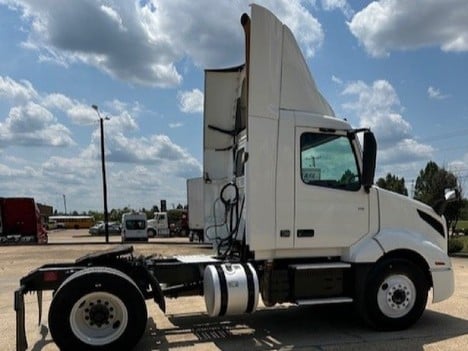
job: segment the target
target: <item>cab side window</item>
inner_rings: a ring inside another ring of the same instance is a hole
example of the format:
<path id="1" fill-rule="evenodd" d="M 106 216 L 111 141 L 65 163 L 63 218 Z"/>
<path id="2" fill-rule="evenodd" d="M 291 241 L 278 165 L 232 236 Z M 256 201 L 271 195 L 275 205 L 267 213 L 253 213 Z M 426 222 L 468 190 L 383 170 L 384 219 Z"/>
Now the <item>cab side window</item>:
<path id="1" fill-rule="evenodd" d="M 350 139 L 346 136 L 342 136 L 333 134 L 311 133 L 303 133 L 300 140 L 301 154 L 300 164 L 302 181 L 306 184 L 345 190 L 356 191 L 360 189 L 360 178 L 356 158 L 353 152 Z"/>

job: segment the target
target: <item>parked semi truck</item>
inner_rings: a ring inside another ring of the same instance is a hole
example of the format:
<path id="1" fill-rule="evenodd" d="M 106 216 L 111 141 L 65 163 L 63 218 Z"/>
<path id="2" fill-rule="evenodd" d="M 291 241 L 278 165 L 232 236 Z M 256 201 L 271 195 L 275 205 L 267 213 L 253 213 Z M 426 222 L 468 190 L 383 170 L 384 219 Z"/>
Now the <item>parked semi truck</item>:
<path id="1" fill-rule="evenodd" d="M 204 190 L 205 186 L 203 177 L 199 177 L 197 178 L 187 179 L 186 184 L 187 188 L 188 222 L 189 237 L 190 241 L 209 241 L 209 239 L 204 237 L 205 219 L 204 212 L 205 214 L 204 205 Z"/>
<path id="2" fill-rule="evenodd" d="M 46 231 L 42 222 L 39 209 L 33 198 L 0 198 L 0 243 L 4 244 L 15 243 L 30 243 L 47 244 L 48 240 L 47 231 Z"/>
<path id="3" fill-rule="evenodd" d="M 164 237 L 169 237 L 171 233 L 170 231 L 167 212 L 154 212 L 153 219 L 148 220 L 148 226 L 147 231 L 149 237 L 157 237 L 155 236 Z"/>
<path id="4" fill-rule="evenodd" d="M 266 9 L 252 4 L 251 15 L 244 14 L 241 19 L 246 41 L 246 59 L 243 65 L 227 69 L 205 70 L 204 132 L 204 179 L 205 195 L 209 190 L 218 196 L 209 206 L 216 223 L 208 232 L 215 237 L 215 253 L 210 256 L 134 256 L 132 246 L 121 246 L 108 251 L 86 255 L 75 262 L 42 266 L 22 278 L 14 297 L 17 320 L 17 350 L 26 350 L 24 293 L 37 292 L 41 302 L 44 289 L 54 291 L 48 314 L 48 326 L 53 339 L 61 350 L 130 350 L 144 333 L 147 320 L 146 300 L 153 300 L 165 313 L 166 299 L 190 295 L 203 295 L 209 316 L 255 313 L 260 296 L 266 306 L 284 303 L 300 305 L 354 303 L 363 319 L 372 327 L 382 330 L 395 330 L 409 327 L 419 319 L 425 308 L 429 290 L 432 289 L 432 302 L 448 299 L 454 291 L 453 271 L 447 252 L 447 228 L 441 212 L 416 201 L 373 186 L 377 145 L 370 129 L 355 129 L 343 120 L 336 118 L 332 109 L 318 90 L 291 31 Z"/>

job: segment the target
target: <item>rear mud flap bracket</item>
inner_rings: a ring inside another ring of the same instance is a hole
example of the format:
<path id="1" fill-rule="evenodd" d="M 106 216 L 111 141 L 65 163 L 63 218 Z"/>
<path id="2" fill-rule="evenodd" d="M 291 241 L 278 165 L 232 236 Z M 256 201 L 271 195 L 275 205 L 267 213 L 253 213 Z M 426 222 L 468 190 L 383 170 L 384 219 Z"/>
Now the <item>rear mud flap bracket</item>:
<path id="1" fill-rule="evenodd" d="M 14 296 L 14 308 L 16 312 L 16 351 L 27 351 L 28 345 L 26 336 L 25 323 L 25 314 L 24 293 L 25 287 L 21 286 L 18 290 L 15 291 Z"/>

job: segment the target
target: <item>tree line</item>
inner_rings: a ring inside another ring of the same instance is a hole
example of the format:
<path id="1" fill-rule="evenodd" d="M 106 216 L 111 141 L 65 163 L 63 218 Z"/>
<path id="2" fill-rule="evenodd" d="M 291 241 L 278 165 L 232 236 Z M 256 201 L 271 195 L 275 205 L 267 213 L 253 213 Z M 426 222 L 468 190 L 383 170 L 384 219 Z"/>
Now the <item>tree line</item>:
<path id="1" fill-rule="evenodd" d="M 448 204 L 444 215 L 446 219 L 449 228 L 455 227 L 456 223 L 459 219 L 468 219 L 468 200 L 462 198 L 461 194 L 463 193 L 461 184 L 456 176 L 451 172 L 442 167 L 439 167 L 434 161 L 429 161 L 424 169 L 420 170 L 419 174 L 416 180 L 414 188 L 414 199 L 422 202 L 432 207 L 443 199 L 447 189 L 455 189 L 460 195 L 459 199 Z M 403 195 L 408 196 L 408 191 L 405 185 L 405 179 L 389 173 L 383 178 L 379 178 L 376 183 L 381 188 L 398 193 Z"/>
<path id="2" fill-rule="evenodd" d="M 123 214 L 130 212 L 140 212 L 145 213 L 148 219 L 152 219 L 155 212 L 160 212 L 158 205 L 153 205 L 150 209 L 142 208 L 138 209 L 134 209 L 127 206 L 123 208 L 111 209 L 108 213 L 109 222 L 120 222 Z M 95 221 L 104 221 L 104 213 L 101 211 L 91 210 L 79 212 L 77 211 L 73 211 L 67 214 L 58 212 L 59 211 L 55 210 L 53 215 L 69 215 L 76 216 L 80 215 L 87 216 L 92 216 Z M 184 207 L 180 202 L 175 208 L 167 210 L 168 219 L 169 223 L 173 223 L 179 221 L 187 206 Z"/>

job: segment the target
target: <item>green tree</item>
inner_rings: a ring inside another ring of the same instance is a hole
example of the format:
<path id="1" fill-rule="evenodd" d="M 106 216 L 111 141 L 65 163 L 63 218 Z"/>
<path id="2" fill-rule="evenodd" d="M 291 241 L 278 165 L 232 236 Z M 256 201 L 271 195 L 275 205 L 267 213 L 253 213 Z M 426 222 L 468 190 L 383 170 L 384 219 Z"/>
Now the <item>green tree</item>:
<path id="1" fill-rule="evenodd" d="M 416 181 L 414 198 L 433 207 L 441 201 L 443 201 L 446 189 L 457 189 L 460 195 L 463 192 L 457 178 L 454 174 L 440 167 L 435 162 L 430 161 L 422 171 L 421 169 Z M 444 215 L 447 221 L 449 228 L 455 225 L 459 217 L 460 211 L 463 206 L 463 201 L 461 200 L 454 201 L 448 204 Z"/>
<path id="2" fill-rule="evenodd" d="M 468 220 L 468 199 L 463 199 L 462 202 L 462 207 L 460 211 L 460 215 L 459 218 L 461 220 Z"/>
<path id="3" fill-rule="evenodd" d="M 407 188 L 405 186 L 405 181 L 403 177 L 399 178 L 395 175 L 390 174 L 392 173 L 387 173 L 386 177 L 384 178 L 379 178 L 377 181 L 377 185 L 381 188 L 401 194 L 407 196 L 408 194 Z"/>

